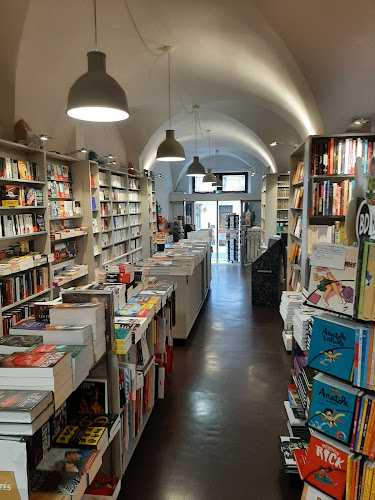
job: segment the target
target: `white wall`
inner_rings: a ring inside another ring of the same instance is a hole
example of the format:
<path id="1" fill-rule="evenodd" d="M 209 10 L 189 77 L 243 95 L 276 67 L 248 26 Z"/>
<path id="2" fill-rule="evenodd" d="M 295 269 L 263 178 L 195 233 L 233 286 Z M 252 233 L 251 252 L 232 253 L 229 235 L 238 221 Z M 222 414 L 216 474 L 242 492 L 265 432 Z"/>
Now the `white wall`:
<path id="1" fill-rule="evenodd" d="M 156 199 L 160 205 L 162 212 L 161 211 L 162 216 L 168 220 L 170 220 L 170 215 L 169 198 L 170 194 L 173 190 L 173 186 L 170 163 L 166 162 L 156 162 L 152 169 L 155 175 L 155 183 Z M 161 174 L 162 178 L 159 178 L 159 174 Z"/>

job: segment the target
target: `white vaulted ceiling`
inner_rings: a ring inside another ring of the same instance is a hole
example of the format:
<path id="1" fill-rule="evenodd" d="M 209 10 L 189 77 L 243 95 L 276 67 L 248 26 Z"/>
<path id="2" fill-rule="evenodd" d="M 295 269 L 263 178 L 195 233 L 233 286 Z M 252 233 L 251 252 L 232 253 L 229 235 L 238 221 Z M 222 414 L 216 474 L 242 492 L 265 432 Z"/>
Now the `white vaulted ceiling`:
<path id="1" fill-rule="evenodd" d="M 157 52 L 161 44 L 173 45 L 172 103 L 176 136 L 184 145 L 188 159 L 194 152 L 194 119 L 184 111 L 181 99 L 189 111 L 193 104 L 200 104 L 202 121 L 212 132 L 212 147 L 235 154 L 242 158 L 260 160 L 262 165 L 287 170 L 289 155 L 295 145 L 311 133 L 344 132 L 353 117 L 373 114 L 375 107 L 375 66 L 373 59 L 375 44 L 375 1 L 347 0 L 127 0 L 140 31 L 153 51 Z M 162 140 L 167 118 L 167 60 L 165 55 L 158 59 L 148 52 L 136 34 L 123 0 L 98 0 L 98 48 L 107 54 L 107 70 L 126 90 L 131 114 L 128 120 L 118 125 L 81 125 L 64 114 L 69 86 L 87 69 L 86 53 L 94 48 L 92 0 L 17 0 L 17 4 L 1 0 L 0 5 L 0 27 L 8 28 L 0 30 L 0 63 L 4 69 L 10 68 L 6 91 L 14 90 L 15 104 L 12 113 L 10 100 L 0 96 L 0 109 L 15 120 L 24 118 L 36 132 L 44 132 L 56 138 L 48 147 L 64 152 L 84 145 L 104 154 L 110 152 L 118 154 L 122 160 L 137 162 L 143 151 L 142 161 L 149 163 L 158 141 Z M 201 154 L 207 152 L 207 142 L 200 138 L 198 147 Z M 273 149 L 268 146 L 274 139 L 286 143 Z M 17 21 L 14 31 L 8 29 L 15 17 Z"/>

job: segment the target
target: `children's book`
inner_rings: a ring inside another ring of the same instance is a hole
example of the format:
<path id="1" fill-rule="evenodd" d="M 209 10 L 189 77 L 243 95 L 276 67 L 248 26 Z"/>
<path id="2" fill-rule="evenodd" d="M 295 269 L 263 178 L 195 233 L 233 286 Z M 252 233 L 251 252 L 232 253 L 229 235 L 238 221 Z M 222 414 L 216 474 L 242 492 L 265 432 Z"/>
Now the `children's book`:
<path id="1" fill-rule="evenodd" d="M 304 479 L 313 486 L 335 499 L 339 500 L 343 500 L 346 483 L 347 460 L 349 453 L 349 448 L 338 442 L 334 441 L 321 433 L 316 432 L 311 438 L 308 452 L 306 462 L 304 466 Z"/>
<path id="2" fill-rule="evenodd" d="M 351 381 L 355 354 L 355 342 L 356 332 L 361 330 L 366 326 L 359 323 L 324 314 L 314 318 L 307 365 L 308 366 L 324 373 L 335 376 L 344 380 Z"/>
<path id="3" fill-rule="evenodd" d="M 356 268 L 358 253 L 358 249 L 353 247 L 345 247 L 345 260 L 344 269 L 337 269 L 331 264 L 328 266 L 319 265 L 319 266 L 312 265 L 311 268 L 308 292 L 307 304 L 313 306 L 326 310 L 344 314 L 352 317 L 355 291 Z M 312 245 L 317 247 L 320 245 Z"/>
<path id="4" fill-rule="evenodd" d="M 347 444 L 351 436 L 350 431 L 352 426 L 357 397 L 359 390 L 352 387 L 324 374 L 318 374 L 314 379 L 312 395 L 309 414 L 308 425 L 318 430 L 323 433 Z"/>

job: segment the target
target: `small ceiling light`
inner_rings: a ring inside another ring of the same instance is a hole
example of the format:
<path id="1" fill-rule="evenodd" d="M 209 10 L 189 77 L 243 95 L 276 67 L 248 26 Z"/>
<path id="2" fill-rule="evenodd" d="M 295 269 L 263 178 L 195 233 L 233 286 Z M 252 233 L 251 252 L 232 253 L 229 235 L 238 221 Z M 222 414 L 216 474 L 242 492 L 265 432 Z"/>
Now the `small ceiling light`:
<path id="1" fill-rule="evenodd" d="M 217 148 L 216 153 L 216 167 L 217 165 L 216 182 L 212 185 L 218 189 L 222 189 L 222 181 L 220 177 L 219 176 L 219 151 Z"/>
<path id="2" fill-rule="evenodd" d="M 216 182 L 216 178 L 215 176 L 212 172 L 210 168 L 209 167 L 208 171 L 204 177 L 202 181 L 202 182 L 207 183 L 214 183 Z"/>
<path id="3" fill-rule="evenodd" d="M 111 159 L 117 158 L 113 155 L 111 154 L 109 154 L 105 156 L 106 158 Z"/>
<path id="4" fill-rule="evenodd" d="M 204 166 L 200 163 L 198 154 L 197 149 L 197 130 L 198 118 L 197 114 L 199 109 L 199 106 L 195 105 L 193 108 L 195 116 L 195 151 L 196 155 L 193 158 L 193 162 L 189 167 L 187 171 L 186 175 L 192 177 L 204 177 L 206 172 Z"/>
<path id="5" fill-rule="evenodd" d="M 81 149 L 76 150 L 66 153 L 64 153 L 68 156 L 78 153 L 89 153 L 89 150 L 85 148 L 81 148 Z"/>
<path id="6" fill-rule="evenodd" d="M 39 137 L 40 140 L 45 141 L 52 139 L 53 138 L 45 134 L 40 134 Z"/>
<path id="7" fill-rule="evenodd" d="M 124 120 L 129 117 L 128 105 L 125 93 L 119 83 L 106 72 L 106 54 L 97 50 L 96 0 L 94 0 L 95 38 L 95 51 L 92 51 L 87 54 L 88 62 L 88 71 L 76 80 L 69 91 L 67 109 L 67 113 L 70 117 L 84 121 L 97 122 L 114 122 Z"/>
<path id="8" fill-rule="evenodd" d="M 276 145 L 284 144 L 283 142 L 279 141 L 272 141 L 274 142 L 270 143 L 270 146 L 273 147 L 278 146 Z"/>
<path id="9" fill-rule="evenodd" d="M 169 103 L 169 128 L 166 132 L 166 138 L 159 146 L 157 150 L 156 160 L 159 161 L 169 162 L 173 162 L 185 160 L 185 153 L 183 147 L 175 138 L 175 132 L 172 128 L 171 119 L 171 71 L 170 54 L 173 48 L 169 46 L 166 46 L 163 51 L 168 53 L 168 79 L 169 85 L 168 89 Z"/>
<path id="10" fill-rule="evenodd" d="M 362 117 L 358 118 L 357 118 L 352 122 L 357 125 L 362 125 L 368 123 L 369 123 L 370 120 Z"/>

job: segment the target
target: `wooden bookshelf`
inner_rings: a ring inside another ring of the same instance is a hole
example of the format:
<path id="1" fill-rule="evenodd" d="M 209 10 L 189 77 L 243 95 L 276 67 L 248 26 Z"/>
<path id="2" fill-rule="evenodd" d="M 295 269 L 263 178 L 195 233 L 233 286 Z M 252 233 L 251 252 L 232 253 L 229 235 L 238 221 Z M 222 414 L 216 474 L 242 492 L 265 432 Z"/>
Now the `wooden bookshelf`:
<path id="1" fill-rule="evenodd" d="M 288 224 L 289 216 L 288 218 L 289 206 L 290 187 L 289 184 L 289 172 L 284 174 L 279 174 L 278 178 L 277 187 L 277 203 L 276 226 L 276 231 L 279 235 L 279 233 L 288 231 Z"/>
<path id="2" fill-rule="evenodd" d="M 262 177 L 261 209 L 261 217 L 262 243 L 267 245 L 269 238 L 276 234 L 277 226 L 278 181 L 278 174 L 267 174 Z"/>

